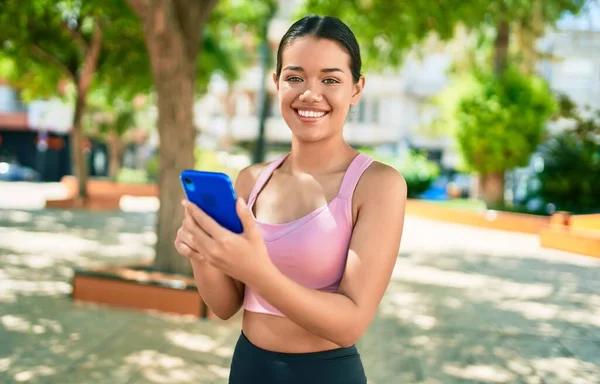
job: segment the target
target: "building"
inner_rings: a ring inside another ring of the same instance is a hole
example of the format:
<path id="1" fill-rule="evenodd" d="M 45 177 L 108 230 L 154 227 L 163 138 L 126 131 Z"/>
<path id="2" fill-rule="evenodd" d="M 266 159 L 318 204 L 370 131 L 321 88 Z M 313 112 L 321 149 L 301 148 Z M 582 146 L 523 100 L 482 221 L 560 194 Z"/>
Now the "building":
<path id="1" fill-rule="evenodd" d="M 204 137 L 220 140 L 227 135 L 235 141 L 254 141 L 258 134 L 258 102 L 261 85 L 261 68 L 257 59 L 256 63 L 242 73 L 240 78 L 231 89 L 220 78 L 215 78 L 209 92 L 197 105 L 196 122 Z M 397 145 L 402 137 L 401 114 L 397 107 L 402 101 L 398 89 L 401 85 L 402 79 L 396 72 L 386 76 L 368 75 L 367 84 L 361 101 L 351 112 L 344 133 L 349 143 L 359 146 Z M 270 75 L 274 70 L 274 61 L 266 80 L 266 86 L 270 96 L 271 106 L 266 124 L 266 139 L 272 145 L 289 145 L 291 138 L 291 133 L 280 114 L 275 87 Z M 269 33 L 271 49 L 275 51 L 282 36 L 289 26 L 292 14 L 302 1 L 293 0 L 291 1 L 281 1 L 278 15 L 271 23 Z"/>
<path id="2" fill-rule="evenodd" d="M 361 102 L 351 114 L 344 132 L 346 138 L 352 145 L 386 147 L 394 152 L 409 147 L 427 150 L 431 158 L 450 168 L 456 164 L 458 156 L 451 136 L 431 136 L 423 128 L 437 116 L 437 109 L 430 99 L 444 88 L 448 81 L 447 70 L 464 41 L 466 34 L 447 44 L 441 44 L 432 39 L 426 42 L 425 55 L 421 57 L 413 53 L 408 54 L 401 68 L 397 70 L 389 69 L 381 73 L 366 73 L 367 83 Z M 540 48 L 563 59 L 557 62 L 541 61 L 540 73 L 547 79 L 554 90 L 567 93 L 578 103 L 594 105 L 600 108 L 600 24 L 599 9 L 586 9 L 582 16 L 562 19 L 556 31 L 550 31 L 540 42 Z M 258 64 L 245 71 L 231 89 L 217 78 L 209 94 L 198 103 L 197 123 L 205 137 L 218 140 L 228 135 L 235 141 L 254 141 L 258 134 L 258 96 L 260 88 L 261 70 Z M 280 115 L 274 88 L 270 75 L 267 77 L 267 87 L 273 101 L 266 125 L 266 137 L 270 144 L 290 144 L 291 134 Z M 270 38 L 273 51 L 288 27 L 293 13 L 300 1 L 281 1 L 280 12 L 273 21 L 270 30 Z M 224 107 L 223 100 L 229 100 L 228 108 Z"/>
<path id="3" fill-rule="evenodd" d="M 18 93 L 7 84 L 0 84 L 0 160 L 25 169 L 33 170 L 42 181 L 58 181 L 64 175 L 70 173 L 70 163 L 69 140 L 68 135 L 50 130 L 40 129 L 40 126 L 35 124 L 30 114 L 32 110 L 21 101 Z"/>
<path id="4" fill-rule="evenodd" d="M 587 106 L 600 111 L 600 21 L 599 26 L 588 30 L 574 29 L 562 29 L 548 33 L 539 43 L 541 49 L 544 53 L 554 56 L 558 60 L 545 60 L 540 63 L 539 72 L 549 83 L 553 90 L 567 94 L 579 106 Z"/>
<path id="5" fill-rule="evenodd" d="M 0 161 L 7 162 L 16 167 L 35 172 L 39 181 L 59 181 L 62 177 L 71 173 L 71 157 L 70 134 L 73 115 L 73 106 L 57 98 L 46 100 L 35 100 L 26 105 L 21 100 L 18 92 L 7 84 L 0 84 Z M 107 176 L 108 160 L 106 144 L 89 136 L 83 145 L 87 148 L 88 160 L 87 166 L 91 176 Z M 97 160 L 103 159 L 101 165 Z"/>
<path id="6" fill-rule="evenodd" d="M 407 56 L 402 67 L 398 69 L 389 68 L 381 73 L 366 72 L 366 86 L 360 102 L 350 113 L 344 132 L 346 140 L 354 146 L 370 146 L 384 148 L 396 153 L 408 147 L 426 149 L 434 160 L 444 161 L 443 151 L 452 144 L 448 137 L 432 137 L 424 133 L 421 128 L 436 116 L 436 109 L 429 99 L 443 89 L 447 82 L 446 72 L 452 60 L 454 44 L 442 44 L 432 40 L 428 45 L 429 55 L 422 58 L 415 54 Z M 208 92 L 196 105 L 196 123 L 201 133 L 200 141 L 207 143 L 230 139 L 235 142 L 252 142 L 257 138 L 259 126 L 258 113 L 258 102 L 261 85 L 261 68 L 257 59 L 255 64 L 245 70 L 238 81 L 231 86 L 217 76 L 212 81 Z M 271 147 L 290 145 L 291 133 L 280 114 L 276 92 L 271 76 L 275 64 L 273 62 L 265 83 L 272 103 L 266 125 L 266 139 Z M 269 36 L 272 50 L 276 51 L 279 41 L 291 23 L 292 14 L 301 1 L 281 1 L 279 13 L 270 26 Z"/>

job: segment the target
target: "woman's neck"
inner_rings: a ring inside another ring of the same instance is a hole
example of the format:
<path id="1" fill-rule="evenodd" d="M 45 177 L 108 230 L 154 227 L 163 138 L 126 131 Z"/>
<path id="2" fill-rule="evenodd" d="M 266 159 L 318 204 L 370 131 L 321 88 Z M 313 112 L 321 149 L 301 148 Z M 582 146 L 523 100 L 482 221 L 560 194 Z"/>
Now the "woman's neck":
<path id="1" fill-rule="evenodd" d="M 291 173 L 302 173 L 316 175 L 335 171 L 347 165 L 349 160 L 353 158 L 358 152 L 350 146 L 341 138 L 336 137 L 332 139 L 315 142 L 301 142 L 295 139 L 292 140 L 292 149 L 289 156 L 286 160 L 288 171 Z"/>

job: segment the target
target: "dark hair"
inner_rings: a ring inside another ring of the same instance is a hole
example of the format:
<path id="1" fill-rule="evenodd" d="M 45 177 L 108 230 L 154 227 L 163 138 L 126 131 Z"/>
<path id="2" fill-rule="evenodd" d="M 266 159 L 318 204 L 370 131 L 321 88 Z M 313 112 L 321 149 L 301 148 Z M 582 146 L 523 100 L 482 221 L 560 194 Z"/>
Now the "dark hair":
<path id="1" fill-rule="evenodd" d="M 346 49 L 351 58 L 350 66 L 354 83 L 358 82 L 361 76 L 361 68 L 362 64 L 359 46 L 355 36 L 348 26 L 339 19 L 334 17 L 313 15 L 308 15 L 292 24 L 280 41 L 277 53 L 276 64 L 276 74 L 278 79 L 282 70 L 282 54 L 285 47 L 299 37 L 310 36 L 321 39 L 328 39 L 336 42 Z"/>

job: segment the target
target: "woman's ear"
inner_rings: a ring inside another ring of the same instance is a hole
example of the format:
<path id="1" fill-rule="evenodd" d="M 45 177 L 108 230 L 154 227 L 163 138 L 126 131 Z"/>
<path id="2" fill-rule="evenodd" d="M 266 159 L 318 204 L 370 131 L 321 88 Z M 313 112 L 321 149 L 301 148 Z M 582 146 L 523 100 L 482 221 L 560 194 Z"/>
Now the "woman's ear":
<path id="1" fill-rule="evenodd" d="M 278 92 L 279 90 L 279 83 L 277 73 L 274 72 L 272 76 L 273 80 L 274 83 L 277 90 Z"/>
<path id="2" fill-rule="evenodd" d="M 360 100 L 361 95 L 365 85 L 365 80 L 364 76 L 361 76 L 358 81 L 357 83 L 353 84 L 353 92 L 351 101 L 351 105 L 357 105 Z"/>

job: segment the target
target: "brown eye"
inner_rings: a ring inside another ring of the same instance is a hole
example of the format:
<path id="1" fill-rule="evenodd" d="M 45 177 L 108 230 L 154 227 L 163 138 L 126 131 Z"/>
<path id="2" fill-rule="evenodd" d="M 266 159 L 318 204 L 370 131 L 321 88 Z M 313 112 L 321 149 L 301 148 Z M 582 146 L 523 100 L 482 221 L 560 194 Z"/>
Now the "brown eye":
<path id="1" fill-rule="evenodd" d="M 302 79 L 296 76 L 291 76 L 287 78 L 286 77 L 286 81 L 293 83 L 301 82 L 302 80 Z"/>
<path id="2" fill-rule="evenodd" d="M 335 79 L 331 78 L 328 78 L 323 80 L 323 82 L 326 84 L 335 84 L 339 83 L 339 81 Z"/>

